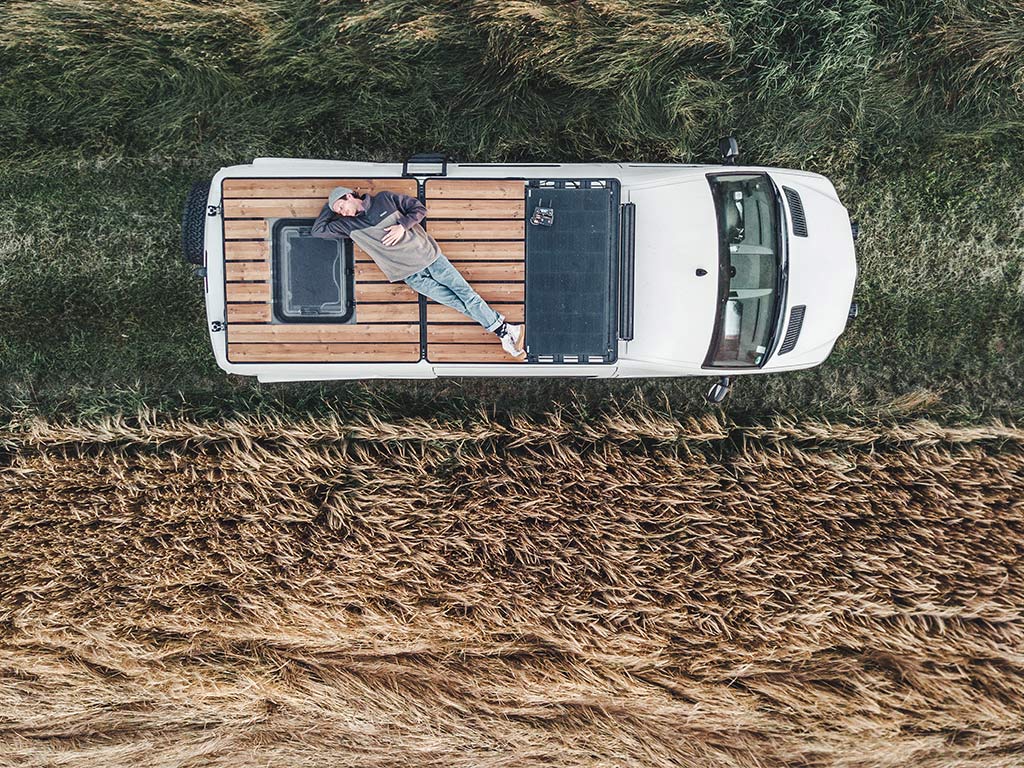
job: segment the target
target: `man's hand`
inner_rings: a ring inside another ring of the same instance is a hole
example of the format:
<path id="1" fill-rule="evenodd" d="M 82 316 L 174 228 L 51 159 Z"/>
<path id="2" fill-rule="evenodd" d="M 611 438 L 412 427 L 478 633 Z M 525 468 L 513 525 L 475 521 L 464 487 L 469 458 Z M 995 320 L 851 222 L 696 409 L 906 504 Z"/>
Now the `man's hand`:
<path id="1" fill-rule="evenodd" d="M 382 239 L 382 244 L 389 246 L 396 244 L 403 238 L 406 230 L 401 224 L 396 224 L 387 228 Z"/>

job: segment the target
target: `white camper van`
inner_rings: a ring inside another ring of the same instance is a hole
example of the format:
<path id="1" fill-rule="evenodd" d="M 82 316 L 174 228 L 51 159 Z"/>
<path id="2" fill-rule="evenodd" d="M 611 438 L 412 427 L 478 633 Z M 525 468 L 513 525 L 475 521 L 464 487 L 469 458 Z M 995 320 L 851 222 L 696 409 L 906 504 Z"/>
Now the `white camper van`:
<path id="1" fill-rule="evenodd" d="M 617 163 L 567 164 L 465 164 L 420 154 L 401 164 L 270 158 L 220 169 L 210 182 L 195 183 L 186 201 L 183 222 L 184 255 L 203 279 L 211 347 L 222 370 L 268 382 L 339 379 L 474 376 L 646 377 L 711 375 L 723 378 L 709 397 L 719 401 L 728 392 L 728 377 L 808 368 L 824 362 L 857 307 L 852 301 L 857 271 L 854 246 L 856 230 L 829 180 L 811 172 L 734 165 L 735 140 L 723 140 L 723 165 Z M 350 240 L 315 239 L 309 230 L 332 188 L 341 185 L 372 194 L 385 189 L 418 197 L 428 209 L 423 226 L 477 292 L 512 323 L 526 323 L 526 357 L 508 356 L 494 336 L 459 313 L 415 293 L 403 283 L 389 283 L 372 259 Z"/>

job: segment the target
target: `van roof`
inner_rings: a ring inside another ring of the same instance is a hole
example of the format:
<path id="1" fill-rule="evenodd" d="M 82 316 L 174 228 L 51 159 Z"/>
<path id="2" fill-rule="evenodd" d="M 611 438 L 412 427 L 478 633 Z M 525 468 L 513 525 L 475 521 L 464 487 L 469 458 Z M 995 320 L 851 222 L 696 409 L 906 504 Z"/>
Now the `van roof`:
<path id="1" fill-rule="evenodd" d="M 235 363 L 358 362 L 521 363 L 504 352 L 494 336 L 460 313 L 420 296 L 402 283 L 389 283 L 367 253 L 345 240 L 344 269 L 352 276 L 353 315 L 289 321 L 274 311 L 274 300 L 281 301 L 280 266 L 276 268 L 272 229 L 279 219 L 313 222 L 334 186 L 345 185 L 361 193 L 388 190 L 419 197 L 429 209 L 424 228 L 437 240 L 445 254 L 483 298 L 511 322 L 527 322 L 528 365 L 556 362 L 611 362 L 615 360 L 618 220 L 618 180 L 470 179 L 429 178 L 422 184 L 411 178 L 248 177 L 223 179 L 222 186 L 228 360 Z M 552 226 L 528 223 L 540 201 L 555 210 Z"/>

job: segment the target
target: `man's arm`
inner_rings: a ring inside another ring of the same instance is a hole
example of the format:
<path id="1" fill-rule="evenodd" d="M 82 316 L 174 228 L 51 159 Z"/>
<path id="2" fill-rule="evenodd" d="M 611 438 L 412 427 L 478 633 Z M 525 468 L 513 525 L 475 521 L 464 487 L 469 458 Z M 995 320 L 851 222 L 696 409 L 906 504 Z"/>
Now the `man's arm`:
<path id="1" fill-rule="evenodd" d="M 401 225 L 407 230 L 419 223 L 424 219 L 427 214 L 427 209 L 418 199 L 407 195 L 396 193 L 391 193 L 397 209 L 400 214 L 397 221 Z"/>
<path id="2" fill-rule="evenodd" d="M 350 237 L 345 222 L 330 209 L 329 205 L 325 203 L 323 208 L 318 217 L 312 226 L 311 233 L 314 237 L 327 238 L 343 238 Z"/>

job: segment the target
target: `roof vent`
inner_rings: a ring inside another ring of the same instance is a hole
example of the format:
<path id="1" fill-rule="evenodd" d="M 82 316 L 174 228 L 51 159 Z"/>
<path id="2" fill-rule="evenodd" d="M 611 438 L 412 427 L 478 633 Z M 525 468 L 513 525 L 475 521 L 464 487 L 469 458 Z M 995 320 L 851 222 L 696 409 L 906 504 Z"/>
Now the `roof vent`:
<path id="1" fill-rule="evenodd" d="M 792 222 L 793 234 L 802 237 L 807 237 L 808 235 L 804 210 L 802 205 L 802 201 L 798 192 L 788 187 L 784 186 L 782 188 L 786 196 L 790 210 Z"/>
<path id="2" fill-rule="evenodd" d="M 786 334 L 778 353 L 779 355 L 787 353 L 793 350 L 797 343 L 802 326 L 805 310 L 805 304 L 792 307 L 789 322 Z"/>

